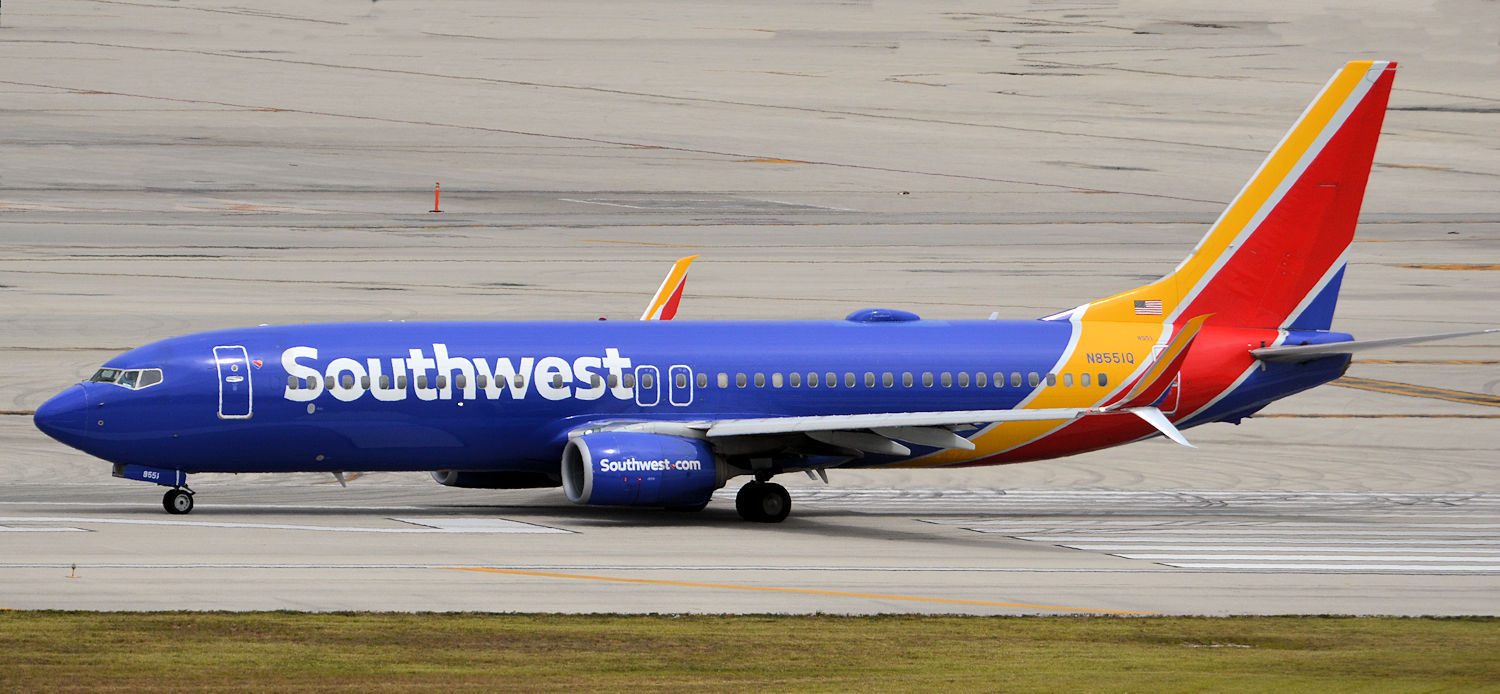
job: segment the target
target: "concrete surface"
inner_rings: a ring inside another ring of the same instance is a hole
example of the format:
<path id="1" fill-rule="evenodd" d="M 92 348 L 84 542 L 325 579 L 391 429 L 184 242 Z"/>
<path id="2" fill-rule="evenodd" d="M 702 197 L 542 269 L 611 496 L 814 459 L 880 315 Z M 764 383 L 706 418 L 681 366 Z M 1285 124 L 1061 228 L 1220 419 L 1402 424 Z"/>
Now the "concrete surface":
<path id="1" fill-rule="evenodd" d="M 1178 263 L 1335 68 L 1351 58 L 1393 58 L 1401 63 L 1335 325 L 1364 338 L 1500 326 L 1500 15 L 1500 7 L 1477 0 L 1204 7 L 1194 3 L 574 3 L 197 3 L 60 0 L 5 4 L 0 30 L 0 416 L 0 608 L 815 612 L 1055 612 L 1057 608 L 1192 613 L 1500 614 L 1499 338 L 1394 348 L 1356 364 L 1350 376 L 1453 390 L 1448 400 L 1330 386 L 1280 402 L 1254 421 L 1189 430 L 1198 451 L 1154 441 L 1059 461 L 978 470 L 836 473 L 831 487 L 789 478 L 798 505 L 785 525 L 743 525 L 724 499 L 697 516 L 572 507 L 556 492 L 452 491 L 415 474 L 363 475 L 344 490 L 318 476 L 202 476 L 198 510 L 185 520 L 164 515 L 156 488 L 109 479 L 106 465 L 54 443 L 31 427 L 28 411 L 120 350 L 172 335 L 260 323 L 385 319 L 634 318 L 674 258 L 699 252 L 679 319 L 837 317 L 866 306 L 903 307 L 933 318 L 1040 316 L 1143 283 Z M 436 181 L 443 182 L 442 213 L 429 213 Z"/>

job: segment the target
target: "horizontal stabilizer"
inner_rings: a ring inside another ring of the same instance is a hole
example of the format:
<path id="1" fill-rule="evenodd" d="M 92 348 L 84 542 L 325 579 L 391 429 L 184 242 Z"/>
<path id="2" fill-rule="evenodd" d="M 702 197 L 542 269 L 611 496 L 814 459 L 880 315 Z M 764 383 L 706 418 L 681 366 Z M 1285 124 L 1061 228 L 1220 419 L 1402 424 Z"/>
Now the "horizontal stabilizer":
<path id="1" fill-rule="evenodd" d="M 1310 345 L 1277 346 L 1253 349 L 1249 352 L 1258 360 L 1269 362 L 1303 362 L 1329 356 L 1350 354 L 1359 351 L 1493 333 L 1500 333 L 1500 328 L 1483 330 L 1370 340 L 1362 340 Z"/>

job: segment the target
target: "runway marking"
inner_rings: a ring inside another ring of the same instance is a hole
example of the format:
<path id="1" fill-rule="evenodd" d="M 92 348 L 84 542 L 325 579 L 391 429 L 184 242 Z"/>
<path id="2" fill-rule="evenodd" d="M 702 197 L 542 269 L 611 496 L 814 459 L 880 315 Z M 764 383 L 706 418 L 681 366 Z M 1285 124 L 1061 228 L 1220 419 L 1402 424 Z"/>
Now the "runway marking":
<path id="1" fill-rule="evenodd" d="M 447 531 L 489 533 L 550 534 L 573 534 L 572 531 L 506 519 L 477 517 L 429 517 L 425 518 L 391 518 L 391 520 Z"/>
<path id="2" fill-rule="evenodd" d="M 656 247 L 683 248 L 704 248 L 700 245 L 637 241 L 616 240 L 594 239 L 583 239 L 582 242 L 628 245 L 632 245 Z"/>
<path id="3" fill-rule="evenodd" d="M 1398 364 L 1421 365 L 1489 365 L 1500 364 L 1500 360 L 1483 360 L 1461 359 L 1435 360 L 1411 359 L 1356 359 L 1351 362 L 1357 364 L 1394 365 Z"/>
<path id="4" fill-rule="evenodd" d="M 81 528 L 63 527 L 22 527 L 0 526 L 0 532 L 89 532 Z"/>
<path id="5" fill-rule="evenodd" d="M 0 410 L 0 416 L 32 416 L 35 414 L 35 410 Z"/>
<path id="6" fill-rule="evenodd" d="M 474 525 L 465 528 L 461 522 L 454 522 L 451 527 L 438 527 L 432 526 L 388 528 L 343 526 L 314 526 L 310 525 L 193 521 L 85 518 L 81 517 L 0 517 L 0 522 L 103 524 L 244 529 L 397 534 L 512 534 L 521 533 L 544 534 L 562 533 L 573 534 L 572 531 L 522 523 L 516 523 L 531 529 L 519 529 L 514 526 L 501 524 L 509 522 L 495 518 L 496 524 L 490 526 Z M 392 517 L 394 521 L 407 522 Z M 431 522 L 437 519 L 423 519 Z"/>
<path id="7" fill-rule="evenodd" d="M 1487 271 L 1500 270 L 1500 264 L 1469 264 L 1455 263 L 1437 264 L 1430 263 L 1426 264 L 1397 264 L 1396 267 L 1411 269 L 1444 270 L 1469 271 Z"/>
<path id="8" fill-rule="evenodd" d="M 479 567 L 441 567 L 446 570 L 479 572 L 538 577 L 670 586 L 830 596 L 948 604 L 955 604 L 997 607 L 1126 615 L 1148 615 L 1156 613 L 1134 611 L 989 601 L 880 594 L 853 592 L 728 584 L 719 584 L 561 573 L 525 570 Z"/>
<path id="9" fill-rule="evenodd" d="M 1433 573 L 1482 572 L 1498 571 L 1500 567 L 1456 565 L 1428 565 L 1424 566 L 1406 565 L 1354 565 L 1290 563 L 1274 564 L 1203 563 L 1164 563 L 1164 565 L 1179 568 L 1251 570 L 1331 571 L 1336 572 L 1410 572 Z"/>
<path id="10" fill-rule="evenodd" d="M 1332 382 L 1331 385 L 1392 394 L 1426 398 L 1494 407 L 1500 407 L 1500 396 L 1452 390 L 1395 382 L 1345 376 Z"/>

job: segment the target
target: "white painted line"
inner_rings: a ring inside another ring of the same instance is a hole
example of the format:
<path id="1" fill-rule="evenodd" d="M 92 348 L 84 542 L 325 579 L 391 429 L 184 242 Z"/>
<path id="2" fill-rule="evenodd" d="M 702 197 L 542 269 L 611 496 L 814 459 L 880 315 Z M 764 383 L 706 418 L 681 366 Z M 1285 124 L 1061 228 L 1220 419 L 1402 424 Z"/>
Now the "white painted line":
<path id="1" fill-rule="evenodd" d="M 471 517 L 450 517 L 410 518 L 390 518 L 392 520 L 444 531 L 480 533 L 543 534 L 573 534 L 571 531 L 499 518 Z"/>
<path id="2" fill-rule="evenodd" d="M 0 526 L 0 532 L 88 532 L 82 528 L 65 527 L 14 527 Z"/>
<path id="3" fill-rule="evenodd" d="M 593 200 L 585 200 L 566 198 L 559 198 L 560 201 L 594 205 L 609 206 L 634 209 L 646 209 L 645 207 L 620 203 L 616 203 Z"/>
<path id="4" fill-rule="evenodd" d="M 1318 555 L 1284 554 L 1261 555 L 1255 554 L 1111 554 L 1122 558 L 1157 561 L 1232 560 L 1271 561 L 1356 561 L 1437 562 L 1439 561 L 1490 563 L 1500 569 L 1500 557 L 1460 557 L 1427 555 L 1405 556 L 1384 556 Z"/>
<path id="5" fill-rule="evenodd" d="M 1466 572 L 1500 572 L 1500 564 L 1483 566 L 1461 565 L 1430 565 L 1372 564 L 1368 565 L 1283 563 L 1269 564 L 1213 563 L 1163 563 L 1163 565 L 1179 568 L 1214 569 L 1231 569 L 1329 571 L 1343 572 L 1366 571 L 1443 573 Z"/>
<path id="6" fill-rule="evenodd" d="M 1300 530 L 1252 527 L 1237 528 L 1152 528 L 1132 531 L 1138 533 L 1145 532 L 1154 535 L 1258 535 L 1272 536 L 1281 535 L 1301 537 L 1313 534 L 1323 536 L 1348 535 L 1361 536 L 1416 537 L 1468 537 L 1493 538 L 1496 542 L 1500 542 L 1500 533 L 1491 532 L 1441 531 L 1412 530 L 1405 527 L 1394 527 L 1378 530 L 1333 529 L 1326 532 L 1313 533 L 1306 530 Z M 1088 534 L 1094 537 L 1107 540 L 1112 533 L 1123 532 L 1106 530 Z M 1074 535 L 1087 530 L 1071 530 Z M 994 532 L 987 530 L 975 529 L 982 532 Z"/>
<path id="7" fill-rule="evenodd" d="M 1216 543 L 1230 541 L 1245 543 L 1283 543 L 1296 545 L 1305 544 L 1364 544 L 1425 546 L 1434 545 L 1467 545 L 1500 546 L 1500 538 L 1463 540 L 1457 539 L 1365 539 L 1355 538 L 1294 536 L 1290 537 L 1239 537 L 1229 538 L 1207 537 L 1162 537 L 1146 535 L 1124 535 L 1116 536 L 1092 534 L 1086 535 L 1030 536 L 1014 536 L 1018 539 L 1068 545 L 1074 544 L 1110 542 L 1125 543 L 1157 543 L 1161 542 L 1186 543 Z M 987 531 L 975 530 L 982 533 Z"/>
<path id="8" fill-rule="evenodd" d="M 503 530 L 442 529 L 431 527 L 404 527 L 394 528 L 343 526 L 323 526 L 280 524 L 158 520 L 116 519 L 62 517 L 0 518 L 0 522 L 75 523 L 84 525 L 103 524 L 179 527 L 203 527 L 245 529 L 364 533 L 403 534 L 473 534 L 515 532 Z M 566 533 L 571 531 L 555 531 Z"/>
<path id="9" fill-rule="evenodd" d="M 1409 553 L 1439 551 L 1450 554 L 1487 554 L 1500 555 L 1500 548 L 1477 549 L 1445 547 L 1437 548 L 1425 542 L 1413 547 L 1391 547 L 1382 542 L 1375 546 L 1362 547 L 1307 545 L 1303 543 L 1292 543 L 1284 545 L 1154 545 L 1139 544 L 1061 545 L 1068 548 L 1089 551 L 1101 551 L 1110 553 L 1152 551 L 1162 552 L 1181 551 L 1254 552 L 1283 552 L 1303 548 L 1309 551 L 1343 553 Z"/>

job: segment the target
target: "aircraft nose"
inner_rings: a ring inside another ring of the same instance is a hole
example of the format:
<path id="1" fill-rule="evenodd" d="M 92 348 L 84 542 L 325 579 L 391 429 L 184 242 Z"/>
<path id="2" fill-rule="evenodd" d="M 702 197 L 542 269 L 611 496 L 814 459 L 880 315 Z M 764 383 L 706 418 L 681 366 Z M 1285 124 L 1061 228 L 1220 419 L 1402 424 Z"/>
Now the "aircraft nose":
<path id="1" fill-rule="evenodd" d="M 34 413 L 34 422 L 38 429 L 54 439 L 66 443 L 74 441 L 84 432 L 87 403 L 84 386 L 78 384 L 65 390 L 43 403 Z"/>

